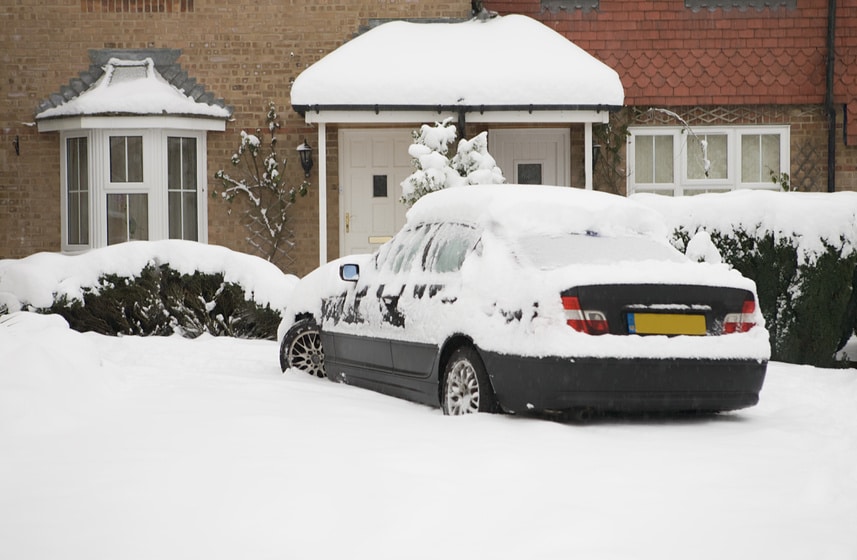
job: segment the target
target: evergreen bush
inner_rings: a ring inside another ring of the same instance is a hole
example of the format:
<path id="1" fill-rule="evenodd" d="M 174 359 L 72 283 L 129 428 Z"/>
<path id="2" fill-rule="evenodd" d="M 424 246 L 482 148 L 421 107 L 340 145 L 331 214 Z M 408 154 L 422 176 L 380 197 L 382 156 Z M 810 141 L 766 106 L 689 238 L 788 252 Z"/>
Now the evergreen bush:
<path id="1" fill-rule="evenodd" d="M 857 327 L 857 254 L 843 242 L 836 245 L 825 241 L 825 251 L 811 261 L 801 262 L 798 252 L 798 238 L 786 236 L 775 237 L 773 233 L 758 228 L 755 235 L 740 227 L 730 231 L 709 230 L 712 240 L 721 253 L 723 260 L 756 283 L 759 302 L 769 332 L 773 360 L 826 367 L 837 365 L 834 355 L 848 340 Z M 687 245 L 692 233 L 687 226 L 679 226 L 674 233 L 674 242 L 680 249 Z"/>
<path id="2" fill-rule="evenodd" d="M 51 307 L 39 311 L 61 314 L 73 329 L 84 332 L 92 331 L 108 335 L 163 335 L 180 334 L 192 339 L 206 332 L 212 335 L 251 338 L 275 339 L 281 314 L 267 306 L 263 307 L 248 298 L 240 285 L 224 281 L 223 273 L 208 274 L 197 271 L 192 274 L 182 274 L 165 264 L 157 266 L 150 263 L 136 276 L 130 278 L 113 274 L 102 275 L 95 287 L 85 288 L 82 301 L 61 296 L 56 298 Z"/>

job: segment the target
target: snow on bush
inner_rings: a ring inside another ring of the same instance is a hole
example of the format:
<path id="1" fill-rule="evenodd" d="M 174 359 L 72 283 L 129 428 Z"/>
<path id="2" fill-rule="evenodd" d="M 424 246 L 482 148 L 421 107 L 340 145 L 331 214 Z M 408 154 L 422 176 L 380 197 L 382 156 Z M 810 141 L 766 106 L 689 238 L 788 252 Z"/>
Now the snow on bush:
<path id="1" fill-rule="evenodd" d="M 401 183 L 403 193 L 402 202 L 410 206 L 426 194 L 449 187 L 478 184 L 498 184 L 506 182 L 494 158 L 487 152 L 487 133 L 483 132 L 470 140 L 462 139 L 459 143 L 456 155 L 450 160 L 447 155 L 450 146 L 457 137 L 456 127 L 451 123 L 452 119 L 448 118 L 434 125 L 422 125 L 419 130 L 413 132 L 414 143 L 408 148 L 416 170 Z"/>
<path id="2" fill-rule="evenodd" d="M 18 260 L 0 260 L 0 314 L 29 309 L 61 313 L 77 330 L 94 330 L 111 334 L 170 334 L 176 331 L 193 337 L 206 331 L 213 334 L 243 334 L 270 336 L 260 324 L 280 315 L 288 302 L 297 278 L 283 273 L 274 265 L 260 258 L 219 247 L 188 241 L 167 240 L 127 242 L 77 255 L 40 253 Z"/>
<path id="3" fill-rule="evenodd" d="M 832 365 L 836 351 L 850 339 L 857 327 L 857 192 L 811 193 L 743 190 L 734 192 L 674 198 L 648 194 L 633 195 L 633 199 L 660 212 L 665 218 L 667 227 L 673 232 L 673 243 L 695 258 L 714 256 L 705 238 L 715 245 L 723 260 L 756 282 L 759 300 L 771 338 L 772 355 L 775 360 L 824 366 Z"/>

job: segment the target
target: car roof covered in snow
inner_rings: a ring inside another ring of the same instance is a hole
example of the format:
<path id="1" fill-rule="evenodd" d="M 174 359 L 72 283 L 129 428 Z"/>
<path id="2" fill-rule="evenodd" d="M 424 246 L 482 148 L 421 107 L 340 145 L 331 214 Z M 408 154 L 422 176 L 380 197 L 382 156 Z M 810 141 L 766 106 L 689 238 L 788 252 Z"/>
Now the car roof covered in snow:
<path id="1" fill-rule="evenodd" d="M 664 239 L 667 233 L 663 218 L 658 212 L 619 195 L 568 187 L 525 185 L 473 185 L 447 188 L 424 196 L 407 212 L 408 225 L 445 221 L 455 221 L 472 224 L 514 236 L 537 234 L 584 233 L 607 236 L 639 235 Z"/>

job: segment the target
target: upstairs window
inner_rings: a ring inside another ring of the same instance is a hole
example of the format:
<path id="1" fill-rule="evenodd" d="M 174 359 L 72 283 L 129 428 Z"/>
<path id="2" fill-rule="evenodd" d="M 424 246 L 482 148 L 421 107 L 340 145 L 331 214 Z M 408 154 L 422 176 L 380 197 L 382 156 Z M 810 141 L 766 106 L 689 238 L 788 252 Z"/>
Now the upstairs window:
<path id="1" fill-rule="evenodd" d="M 789 126 L 746 127 L 696 127 L 691 131 L 676 127 L 634 127 L 629 130 L 628 153 L 629 170 L 627 194 L 646 192 L 678 196 L 708 192 L 721 192 L 739 189 L 779 189 L 778 184 L 773 182 L 772 177 L 789 172 Z"/>

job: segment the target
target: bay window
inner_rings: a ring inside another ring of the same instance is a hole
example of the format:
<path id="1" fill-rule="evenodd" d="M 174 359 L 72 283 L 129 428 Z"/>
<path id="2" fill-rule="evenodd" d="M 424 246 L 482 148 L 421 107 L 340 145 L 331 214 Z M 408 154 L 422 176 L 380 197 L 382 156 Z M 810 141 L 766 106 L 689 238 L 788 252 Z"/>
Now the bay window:
<path id="1" fill-rule="evenodd" d="M 98 129 L 63 131 L 61 137 L 64 148 L 62 184 L 64 191 L 62 214 L 62 250 L 73 252 L 136 240 L 180 239 L 207 242 L 205 180 L 205 131 L 143 128 L 96 128 Z"/>

